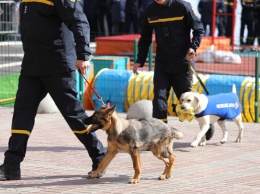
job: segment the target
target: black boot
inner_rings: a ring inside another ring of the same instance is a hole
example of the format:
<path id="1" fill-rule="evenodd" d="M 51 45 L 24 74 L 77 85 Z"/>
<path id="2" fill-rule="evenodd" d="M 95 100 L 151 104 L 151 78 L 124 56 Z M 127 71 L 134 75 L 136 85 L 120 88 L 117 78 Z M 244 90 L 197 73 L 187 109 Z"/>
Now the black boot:
<path id="1" fill-rule="evenodd" d="M 212 138 L 214 134 L 215 128 L 213 124 L 210 124 L 210 126 L 208 130 L 205 135 L 206 135 L 206 139 L 207 141 L 211 139 Z"/>
<path id="2" fill-rule="evenodd" d="M 0 167 L 0 181 L 11 180 L 20 180 L 21 178 L 21 172 L 20 167 L 16 167 L 10 166 L 6 164 L 2 164 Z"/>

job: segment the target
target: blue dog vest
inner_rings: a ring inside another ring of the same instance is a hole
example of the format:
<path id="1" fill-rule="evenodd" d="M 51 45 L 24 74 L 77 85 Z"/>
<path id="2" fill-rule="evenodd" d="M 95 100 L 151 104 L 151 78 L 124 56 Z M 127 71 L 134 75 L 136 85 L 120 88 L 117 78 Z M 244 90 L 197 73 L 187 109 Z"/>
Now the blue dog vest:
<path id="1" fill-rule="evenodd" d="M 221 93 L 221 94 L 209 96 L 207 96 L 208 100 L 208 104 L 205 110 L 200 113 L 195 115 L 196 118 L 203 117 L 201 116 L 208 115 L 214 115 L 218 116 L 223 119 L 232 119 L 239 115 L 241 112 L 241 107 L 237 94 L 233 93 Z"/>

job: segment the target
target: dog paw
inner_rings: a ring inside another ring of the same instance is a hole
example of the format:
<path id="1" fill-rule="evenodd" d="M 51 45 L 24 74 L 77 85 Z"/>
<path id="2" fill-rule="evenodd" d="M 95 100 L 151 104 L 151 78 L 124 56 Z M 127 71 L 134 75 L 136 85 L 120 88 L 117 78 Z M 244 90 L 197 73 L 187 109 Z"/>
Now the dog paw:
<path id="1" fill-rule="evenodd" d="M 223 139 L 219 142 L 222 144 L 223 144 L 227 141 Z"/>
<path id="2" fill-rule="evenodd" d="M 242 139 L 238 138 L 237 137 L 236 142 L 240 143 L 242 141 L 240 140 Z"/>
<path id="3" fill-rule="evenodd" d="M 192 147 L 194 148 L 198 146 L 198 142 L 196 141 L 194 141 L 191 143 L 191 147 Z"/>
<path id="4" fill-rule="evenodd" d="M 172 176 L 169 174 L 165 174 L 167 175 L 162 175 L 157 179 L 160 180 L 165 180 L 170 178 Z"/>
<path id="5" fill-rule="evenodd" d="M 128 183 L 132 184 L 136 184 L 140 182 L 140 179 L 136 179 L 133 178 L 129 179 Z"/>
<path id="6" fill-rule="evenodd" d="M 201 146 L 205 146 L 206 144 L 206 142 L 200 142 L 199 146 L 200 145 Z"/>
<path id="7" fill-rule="evenodd" d="M 86 178 L 89 179 L 93 179 L 98 177 L 98 174 L 96 173 L 91 173 L 87 175 Z"/>

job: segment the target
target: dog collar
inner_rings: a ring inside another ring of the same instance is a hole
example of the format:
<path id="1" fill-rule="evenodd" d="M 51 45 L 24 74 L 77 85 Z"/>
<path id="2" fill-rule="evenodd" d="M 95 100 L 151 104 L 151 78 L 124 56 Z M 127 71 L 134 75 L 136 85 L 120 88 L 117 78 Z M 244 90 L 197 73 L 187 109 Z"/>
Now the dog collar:
<path id="1" fill-rule="evenodd" d="M 194 109 L 193 108 L 187 109 L 183 109 L 181 108 L 181 104 L 177 104 L 176 108 L 176 112 L 178 116 L 180 121 L 182 122 L 186 120 L 190 122 L 194 119 L 195 115 L 194 113 Z"/>

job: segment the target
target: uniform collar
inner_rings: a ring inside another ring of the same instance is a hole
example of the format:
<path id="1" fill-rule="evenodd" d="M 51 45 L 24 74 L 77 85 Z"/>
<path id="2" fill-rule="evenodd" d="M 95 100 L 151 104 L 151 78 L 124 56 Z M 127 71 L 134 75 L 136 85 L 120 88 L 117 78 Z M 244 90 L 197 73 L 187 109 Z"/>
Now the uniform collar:
<path id="1" fill-rule="evenodd" d="M 177 0 L 169 0 L 167 6 L 169 6 L 175 2 Z"/>

